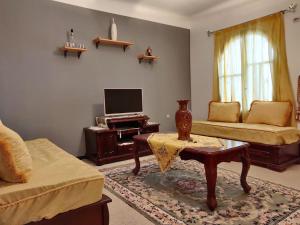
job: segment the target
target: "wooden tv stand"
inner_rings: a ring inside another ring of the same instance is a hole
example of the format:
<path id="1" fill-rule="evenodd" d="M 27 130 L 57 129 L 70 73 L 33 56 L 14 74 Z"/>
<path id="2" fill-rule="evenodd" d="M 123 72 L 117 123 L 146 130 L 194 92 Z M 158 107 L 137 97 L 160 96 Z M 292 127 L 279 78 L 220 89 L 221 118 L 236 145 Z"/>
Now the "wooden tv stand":
<path id="1" fill-rule="evenodd" d="M 134 115 L 132 116 L 106 117 L 101 117 L 100 120 L 106 124 L 106 128 L 98 127 L 100 128 L 84 128 L 86 147 L 86 157 L 94 162 L 98 165 L 101 165 L 114 162 L 133 158 L 134 143 L 132 139 L 134 135 L 141 134 L 151 133 L 155 132 L 159 132 L 159 123 L 148 123 L 149 117 L 145 115 Z M 139 152 L 140 156 L 150 155 L 152 152 L 146 149 Z"/>

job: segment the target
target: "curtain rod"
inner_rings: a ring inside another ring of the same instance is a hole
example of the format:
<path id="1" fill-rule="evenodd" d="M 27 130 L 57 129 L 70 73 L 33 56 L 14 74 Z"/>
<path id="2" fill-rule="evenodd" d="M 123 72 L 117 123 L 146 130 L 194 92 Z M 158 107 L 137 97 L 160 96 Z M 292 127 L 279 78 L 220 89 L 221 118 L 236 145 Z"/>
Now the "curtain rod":
<path id="1" fill-rule="evenodd" d="M 294 13 L 296 10 L 297 4 L 295 3 L 291 3 L 293 4 L 290 4 L 288 9 L 283 10 L 279 11 L 279 12 L 283 14 L 290 13 Z M 208 37 L 209 37 L 219 30 L 212 31 L 208 30 L 207 33 Z M 300 21 L 300 17 L 296 18 L 295 17 L 293 21 L 295 22 L 299 22 Z M 272 15 L 271 13 L 270 15 Z M 223 29 L 225 29 L 224 27 Z M 222 30 L 221 28 L 220 30 Z"/>

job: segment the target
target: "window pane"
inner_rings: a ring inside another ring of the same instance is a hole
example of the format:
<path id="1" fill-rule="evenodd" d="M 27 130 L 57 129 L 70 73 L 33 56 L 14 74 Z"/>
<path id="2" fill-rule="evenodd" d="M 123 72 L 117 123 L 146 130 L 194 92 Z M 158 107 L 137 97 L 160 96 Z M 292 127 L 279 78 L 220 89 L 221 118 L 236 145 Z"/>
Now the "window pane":
<path id="1" fill-rule="evenodd" d="M 224 53 L 220 59 L 218 67 L 219 75 L 219 88 L 221 96 L 221 101 L 234 101 L 241 98 L 241 38 L 236 38 L 229 43 L 225 48 Z"/>
<path id="2" fill-rule="evenodd" d="M 250 33 L 247 35 L 246 42 L 247 62 L 246 87 L 245 91 L 247 102 L 247 109 L 249 109 L 252 101 L 255 100 L 272 100 L 273 89 L 272 82 L 272 77 L 271 70 L 273 58 L 273 51 L 270 44 L 265 36 L 261 33 Z"/>
<path id="3" fill-rule="evenodd" d="M 241 80 L 241 76 L 239 74 L 238 76 L 234 76 L 232 80 L 232 101 L 237 101 L 242 102 L 242 89 L 241 84 L 242 84 Z"/>
<path id="4" fill-rule="evenodd" d="M 272 88 L 273 90 L 272 78 L 270 64 L 268 63 L 266 63 L 261 66 L 263 66 L 262 71 L 262 83 L 263 97 L 262 95 L 263 100 L 272 100 Z"/>
<path id="5" fill-rule="evenodd" d="M 238 101 L 242 103 L 243 97 L 241 96 L 245 95 L 245 101 L 246 109 L 249 109 L 252 101 L 255 100 L 272 100 L 273 91 L 272 78 L 273 49 L 265 35 L 259 32 L 253 32 L 247 34 L 244 41 L 239 37 L 232 40 L 224 49 L 224 54 L 220 57 L 218 65 L 219 73 L 219 88 L 222 101 Z M 246 50 L 245 60 L 246 64 L 242 65 L 242 53 L 241 49 L 243 46 Z M 245 74 L 242 75 L 242 66 L 245 68 Z"/>

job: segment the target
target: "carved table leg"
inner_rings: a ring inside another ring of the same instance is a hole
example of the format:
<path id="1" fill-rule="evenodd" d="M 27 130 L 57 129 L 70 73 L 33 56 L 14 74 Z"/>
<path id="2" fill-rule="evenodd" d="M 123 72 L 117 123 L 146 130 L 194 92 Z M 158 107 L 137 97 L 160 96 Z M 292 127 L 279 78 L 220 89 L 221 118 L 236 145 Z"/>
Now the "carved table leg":
<path id="1" fill-rule="evenodd" d="M 217 165 L 216 163 L 209 160 L 209 161 L 204 164 L 205 165 L 205 169 L 207 184 L 207 205 L 209 208 L 209 209 L 213 211 L 217 206 L 217 204 L 215 192 L 217 176 Z"/>
<path id="2" fill-rule="evenodd" d="M 241 185 L 243 188 L 245 193 L 249 193 L 251 189 L 251 188 L 248 184 L 246 180 L 247 175 L 250 167 L 250 159 L 248 149 L 246 148 L 241 154 L 242 167 L 242 171 L 240 179 Z"/>
<path id="3" fill-rule="evenodd" d="M 139 158 L 138 147 L 136 143 L 134 143 L 134 150 L 133 150 L 135 162 L 136 165 L 132 172 L 135 174 L 133 175 L 137 175 L 139 173 L 140 167 L 140 162 Z"/>

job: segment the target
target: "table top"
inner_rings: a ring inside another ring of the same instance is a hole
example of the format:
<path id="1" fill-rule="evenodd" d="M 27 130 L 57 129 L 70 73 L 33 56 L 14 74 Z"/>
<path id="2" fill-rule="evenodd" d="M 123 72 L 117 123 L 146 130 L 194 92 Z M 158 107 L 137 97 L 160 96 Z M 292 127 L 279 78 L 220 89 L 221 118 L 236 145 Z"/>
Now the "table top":
<path id="1" fill-rule="evenodd" d="M 220 138 L 224 144 L 224 146 L 220 148 L 214 147 L 187 147 L 182 151 L 184 151 L 196 154 L 204 154 L 211 155 L 226 154 L 226 152 L 239 151 L 239 150 L 247 148 L 249 145 L 249 143 L 240 141 L 225 139 Z M 139 142 L 148 143 L 147 141 L 148 137 L 152 134 L 142 134 L 140 135 L 136 135 L 133 137 L 134 141 Z"/>

